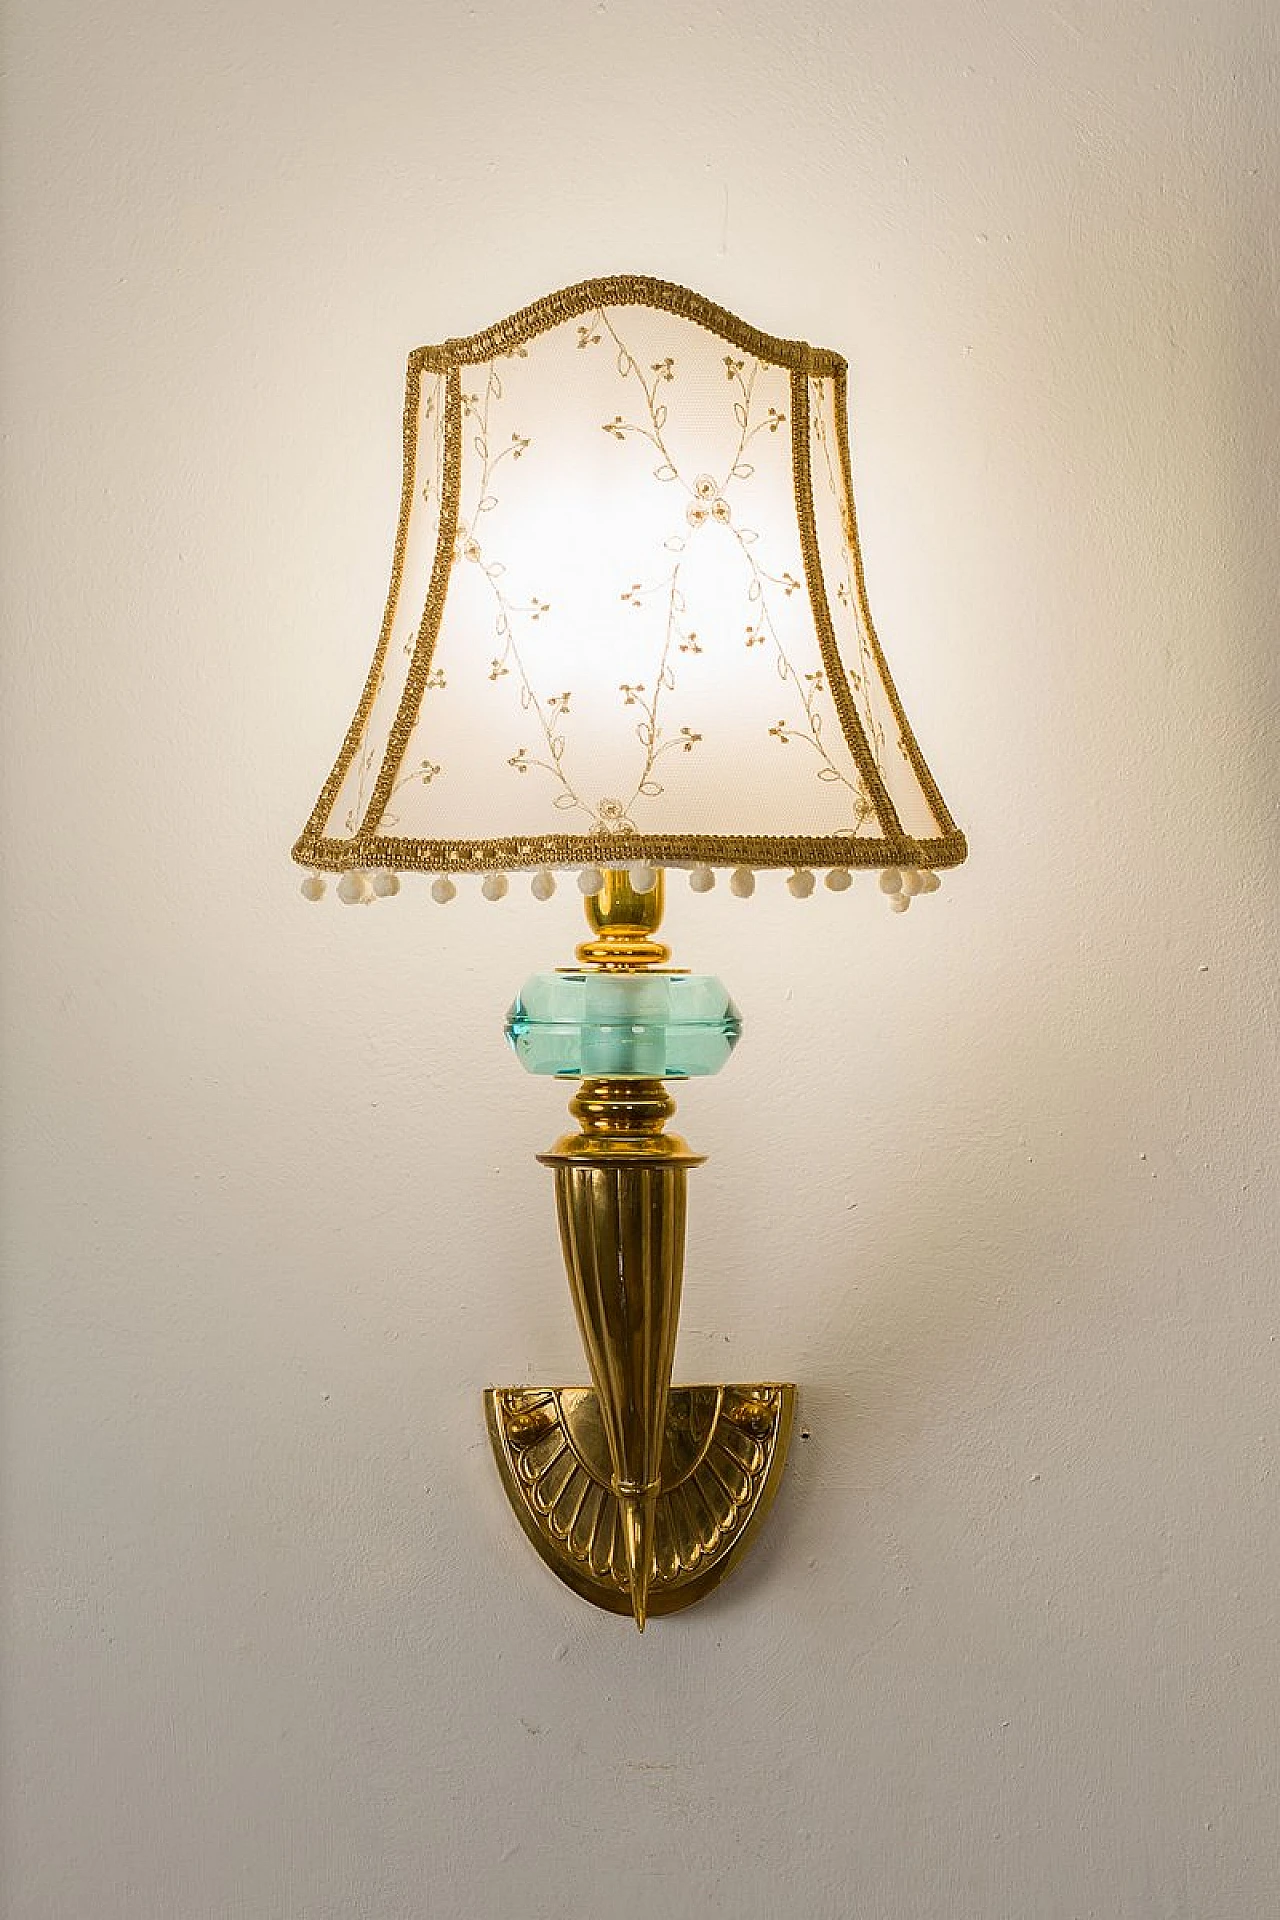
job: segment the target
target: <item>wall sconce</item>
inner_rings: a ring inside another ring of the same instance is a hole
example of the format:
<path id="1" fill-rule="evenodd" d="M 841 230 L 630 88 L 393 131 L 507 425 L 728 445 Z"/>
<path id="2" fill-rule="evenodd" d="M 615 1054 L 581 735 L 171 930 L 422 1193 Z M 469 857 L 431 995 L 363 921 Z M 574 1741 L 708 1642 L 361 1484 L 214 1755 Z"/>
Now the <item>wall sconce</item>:
<path id="1" fill-rule="evenodd" d="M 680 869 L 699 894 L 726 868 L 732 894 L 750 896 L 759 870 L 782 869 L 797 900 L 813 893 L 817 868 L 836 894 L 869 869 L 895 912 L 930 892 L 967 851 L 908 726 L 871 622 L 855 523 L 846 419 L 846 363 L 837 353 L 766 335 L 693 292 L 649 278 L 624 276 L 588 281 L 541 300 L 483 332 L 411 354 L 404 413 L 402 494 L 386 614 L 361 701 L 293 857 L 310 870 L 301 891 L 319 899 L 330 871 L 348 905 L 397 894 L 402 872 L 429 874 L 436 903 L 454 898 L 458 876 L 478 875 L 484 898 L 498 902 L 518 874 L 545 900 L 568 869 L 584 895 L 589 932 L 570 967 L 534 976 L 514 1000 L 506 1033 L 527 1071 L 582 1083 L 569 1106 L 577 1127 L 540 1158 L 554 1173 L 560 1235 L 592 1385 L 489 1390 L 486 1417 L 503 1486 L 527 1535 L 561 1580 L 598 1606 L 644 1620 L 697 1601 L 737 1563 L 766 1513 L 783 1466 L 795 1397 L 788 1383 L 671 1386 L 682 1282 L 687 1172 L 701 1160 L 665 1127 L 675 1108 L 664 1083 L 718 1072 L 740 1036 L 740 1015 L 720 981 L 672 969 L 659 933 L 667 874 Z"/>

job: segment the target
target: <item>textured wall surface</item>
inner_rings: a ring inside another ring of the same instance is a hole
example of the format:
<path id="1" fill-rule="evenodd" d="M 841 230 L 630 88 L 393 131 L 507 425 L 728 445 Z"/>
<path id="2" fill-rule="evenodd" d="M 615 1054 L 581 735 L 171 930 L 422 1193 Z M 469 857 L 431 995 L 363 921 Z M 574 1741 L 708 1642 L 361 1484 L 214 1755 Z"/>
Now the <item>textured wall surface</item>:
<path id="1" fill-rule="evenodd" d="M 302 0 L 12 0 L 5 123 L 4 1252 L 5 1914 L 30 1920 L 479 1920 L 506 1913 L 956 1920 L 1255 1920 L 1278 1905 L 1276 831 L 1277 23 L 1269 0 L 922 0 L 304 5 Z M 568 953 L 574 903 L 431 906 L 423 887 L 369 914 L 302 904 L 286 851 L 336 745 L 379 620 L 395 503 L 404 354 L 582 275 L 627 268 L 688 281 L 767 327 L 840 346 L 853 362 L 856 474 L 872 600 L 908 705 L 974 853 L 934 902 L 900 920 L 871 893 L 672 901 L 680 957 L 728 978 L 750 1024 L 731 1071 L 681 1100 L 681 1127 L 712 1159 L 696 1179 L 681 1374 L 799 1381 L 805 1430 L 768 1533 L 722 1595 L 644 1636 L 575 1602 L 532 1558 L 497 1488 L 479 1416 L 483 1383 L 581 1374 L 538 1149 L 561 1129 L 562 1093 L 517 1073 L 495 1026 L 519 977 Z"/>

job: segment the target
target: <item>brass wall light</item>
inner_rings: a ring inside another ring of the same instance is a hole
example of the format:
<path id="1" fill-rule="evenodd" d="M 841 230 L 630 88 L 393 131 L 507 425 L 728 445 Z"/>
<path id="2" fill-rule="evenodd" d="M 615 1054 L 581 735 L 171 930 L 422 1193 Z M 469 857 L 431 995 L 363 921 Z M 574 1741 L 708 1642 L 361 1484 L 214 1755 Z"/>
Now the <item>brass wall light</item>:
<path id="1" fill-rule="evenodd" d="M 795 1389 L 780 1382 L 671 1387 L 682 1280 L 687 1171 L 701 1160 L 665 1127 L 675 1108 L 664 1083 L 718 1072 L 740 1035 L 740 1015 L 720 982 L 673 969 L 659 934 L 667 875 L 682 869 L 694 894 L 708 891 L 725 868 L 732 894 L 750 897 L 759 871 L 782 870 L 792 897 L 812 895 L 816 868 L 836 895 L 869 869 L 891 908 L 902 913 L 967 851 L 907 724 L 870 618 L 855 523 L 846 418 L 846 363 L 837 353 L 766 335 L 694 293 L 656 280 L 626 275 L 582 283 L 538 302 L 483 332 L 411 354 L 404 413 L 402 493 L 388 602 L 374 659 L 341 751 L 296 848 L 307 898 L 320 898 L 329 871 L 348 905 L 397 894 L 402 872 L 429 875 L 432 899 L 445 905 L 467 875 L 496 903 L 518 875 L 544 900 L 568 869 L 584 895 L 589 931 L 571 966 L 530 979 L 509 1012 L 507 1035 L 526 1070 L 581 1083 L 570 1109 L 577 1126 L 540 1159 L 553 1170 L 561 1238 L 592 1385 L 489 1390 L 485 1410 L 502 1483 L 527 1535 L 559 1577 L 593 1604 L 644 1621 L 698 1600 L 737 1562 L 767 1510 L 785 1459 Z"/>

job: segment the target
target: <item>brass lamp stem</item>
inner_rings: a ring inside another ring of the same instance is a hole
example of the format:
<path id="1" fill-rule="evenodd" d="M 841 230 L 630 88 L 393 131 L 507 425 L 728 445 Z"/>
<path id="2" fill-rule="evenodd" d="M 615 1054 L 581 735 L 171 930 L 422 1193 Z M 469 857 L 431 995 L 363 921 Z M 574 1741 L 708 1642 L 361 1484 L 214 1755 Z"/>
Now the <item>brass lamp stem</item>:
<path id="1" fill-rule="evenodd" d="M 554 1172 L 558 1223 L 571 1296 L 590 1371 L 591 1389 L 491 1389 L 485 1404 L 502 1479 L 522 1524 L 548 1564 L 582 1596 L 614 1611 L 629 1611 L 642 1632 L 649 1614 L 686 1606 L 710 1589 L 739 1558 L 767 1509 L 785 1457 L 795 1390 L 779 1383 L 673 1389 L 671 1384 L 683 1280 L 687 1172 L 703 1160 L 665 1126 L 676 1109 L 664 1083 L 663 1052 L 654 1072 L 613 1067 L 584 1078 L 569 1108 L 578 1127 L 537 1158 Z M 585 907 L 592 937 L 577 948 L 579 967 L 596 976 L 666 970 L 670 949 L 655 938 L 664 907 L 663 874 L 643 893 L 632 884 L 631 870 L 611 869 Z M 596 982 L 593 991 L 613 1062 L 649 1057 L 627 1037 L 643 1033 L 646 1004 L 665 995 L 666 981 Z"/>
<path id="2" fill-rule="evenodd" d="M 558 1215 L 572 1298 L 598 1400 L 619 1508 L 629 1590 L 635 1624 L 643 1632 L 655 1549 L 655 1520 L 683 1274 L 686 1169 L 702 1162 L 681 1140 L 662 1131 L 675 1106 L 659 1079 L 586 1079 L 571 1106 L 582 1132 L 562 1139 L 542 1161 L 555 1170 Z M 577 947 L 577 960 L 594 971 L 639 972 L 668 962 L 671 950 L 653 937 L 661 923 L 665 901 L 664 874 L 656 868 L 652 887 L 642 893 L 633 885 L 630 869 L 605 869 L 602 887 L 584 903 L 593 938 Z"/>

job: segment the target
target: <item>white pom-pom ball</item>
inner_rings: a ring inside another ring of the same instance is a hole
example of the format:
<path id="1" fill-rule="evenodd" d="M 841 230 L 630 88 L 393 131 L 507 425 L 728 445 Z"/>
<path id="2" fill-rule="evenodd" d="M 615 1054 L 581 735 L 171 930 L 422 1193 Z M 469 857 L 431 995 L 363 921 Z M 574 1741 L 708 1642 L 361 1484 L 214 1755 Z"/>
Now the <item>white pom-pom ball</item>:
<path id="1" fill-rule="evenodd" d="M 937 872 L 932 870 L 925 870 L 921 875 L 921 890 L 926 893 L 932 893 L 938 891 L 942 885 L 941 878 Z"/>
<path id="2" fill-rule="evenodd" d="M 530 888 L 533 897 L 539 901 L 549 900 L 555 892 L 555 877 L 548 869 L 542 869 L 535 873 L 531 879 Z"/>
<path id="3" fill-rule="evenodd" d="M 401 884 L 399 876 L 395 871 L 387 869 L 379 869 L 372 876 L 372 887 L 375 894 L 385 898 L 394 897 L 400 892 Z"/>
<path id="4" fill-rule="evenodd" d="M 455 898 L 457 889 L 452 879 L 446 875 L 439 875 L 433 882 L 431 888 L 432 899 L 438 904 L 446 904 Z"/>
<path id="5" fill-rule="evenodd" d="M 812 872 L 806 869 L 798 869 L 789 876 L 786 883 L 789 891 L 795 898 L 807 898 L 814 892 L 815 878 Z"/>
<path id="6" fill-rule="evenodd" d="M 842 868 L 833 868 L 826 875 L 824 883 L 827 889 L 833 892 L 842 892 L 849 889 L 852 883 L 852 876 L 848 869 Z"/>
<path id="7" fill-rule="evenodd" d="M 911 896 L 902 891 L 889 897 L 889 904 L 892 910 L 897 913 L 904 913 L 909 909 L 911 902 Z"/>
<path id="8" fill-rule="evenodd" d="M 923 878 L 919 870 L 908 868 L 902 871 L 902 891 L 909 896 L 915 896 L 923 890 Z"/>
<path id="9" fill-rule="evenodd" d="M 750 868 L 743 866 L 734 869 L 730 876 L 729 883 L 730 890 L 733 895 L 740 898 L 749 898 L 754 892 L 756 883 L 754 871 Z"/>
<path id="10" fill-rule="evenodd" d="M 705 865 L 697 865 L 690 870 L 689 883 L 692 891 L 699 894 L 707 893 L 713 889 L 715 884 L 715 875 L 713 869 Z"/>
<path id="11" fill-rule="evenodd" d="M 364 904 L 373 900 L 373 891 L 367 875 L 363 871 L 354 869 L 343 873 L 337 887 L 338 898 L 345 904 Z"/>
<path id="12" fill-rule="evenodd" d="M 303 897 L 309 901 L 317 901 L 323 898 L 326 889 L 324 876 L 318 872 L 313 872 L 306 875 L 301 882 L 300 890 Z"/>
<path id="13" fill-rule="evenodd" d="M 649 863 L 639 863 L 629 868 L 629 882 L 636 893 L 645 894 L 652 892 L 658 884 L 658 871 Z"/>
<path id="14" fill-rule="evenodd" d="M 487 900 L 495 902 L 501 900 L 507 893 L 509 884 L 506 872 L 494 871 L 485 875 L 481 887 L 482 896 Z"/>
<path id="15" fill-rule="evenodd" d="M 604 886 L 604 876 L 599 866 L 587 866 L 580 870 L 577 882 L 580 892 L 586 897 L 593 897 L 599 894 Z"/>
<path id="16" fill-rule="evenodd" d="M 881 891 L 887 895 L 896 895 L 902 892 L 903 884 L 903 876 L 900 870 L 895 867 L 890 867 L 882 870 L 879 876 L 879 886 Z"/>

